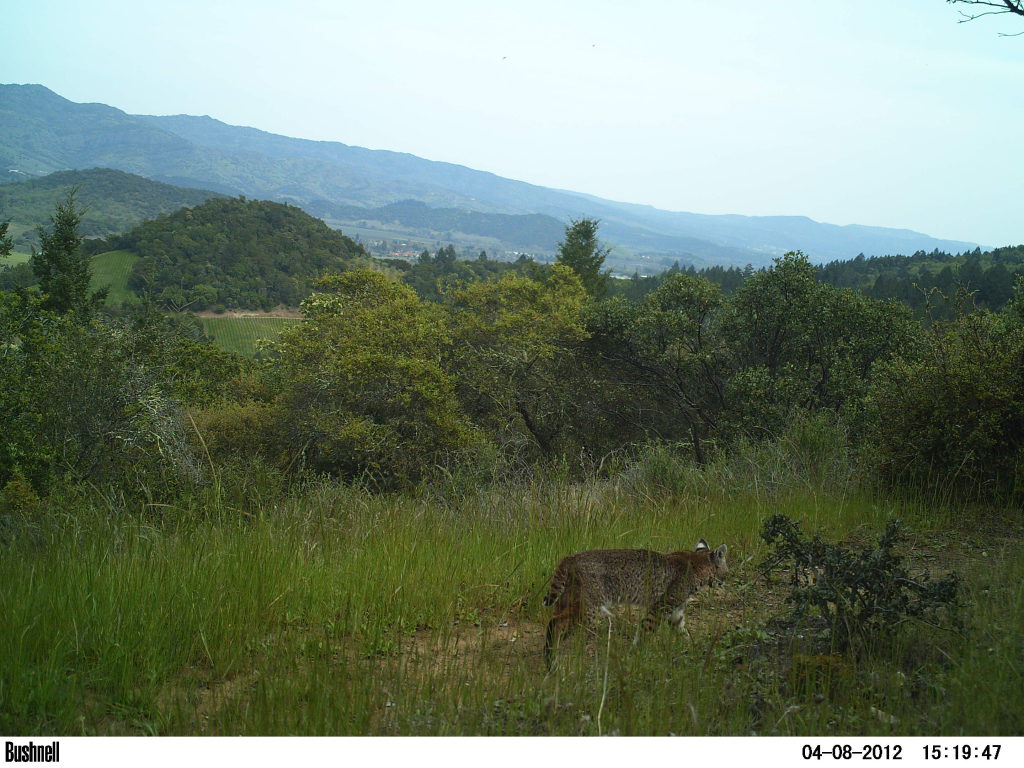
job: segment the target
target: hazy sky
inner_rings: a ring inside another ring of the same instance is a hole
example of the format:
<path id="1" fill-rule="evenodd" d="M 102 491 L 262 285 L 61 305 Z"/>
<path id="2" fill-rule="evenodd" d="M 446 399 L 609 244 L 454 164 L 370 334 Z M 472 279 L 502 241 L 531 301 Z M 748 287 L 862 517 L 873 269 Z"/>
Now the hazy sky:
<path id="1" fill-rule="evenodd" d="M 0 83 L 40 83 L 73 101 L 106 103 L 132 113 L 202 115 L 292 136 L 407 152 L 538 184 L 673 210 L 713 213 L 804 215 L 822 221 L 912 228 L 936 236 L 1000 245 L 1024 241 L 1024 38 L 997 35 L 1024 31 L 1024 19 L 1003 15 L 959 25 L 956 8 L 940 0 L 691 0 L 451 2 L 200 0 L 14 0 L 3 8 Z"/>

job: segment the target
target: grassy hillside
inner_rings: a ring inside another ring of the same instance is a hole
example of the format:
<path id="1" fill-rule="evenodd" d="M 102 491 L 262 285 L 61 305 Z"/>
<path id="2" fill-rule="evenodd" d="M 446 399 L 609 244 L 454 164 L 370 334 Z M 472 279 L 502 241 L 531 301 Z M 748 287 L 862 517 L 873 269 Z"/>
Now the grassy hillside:
<path id="1" fill-rule="evenodd" d="M 275 340 L 286 327 L 300 320 L 294 318 L 251 316 L 224 316 L 222 317 L 204 317 L 200 318 L 205 331 L 220 348 L 250 356 L 256 354 L 260 339 Z"/>
<path id="2" fill-rule="evenodd" d="M 133 252 L 123 251 L 112 251 L 96 255 L 92 260 L 92 277 L 91 288 L 95 290 L 104 287 L 109 289 L 106 301 L 107 305 L 116 305 L 135 295 L 128 287 L 128 279 L 133 266 L 138 258 Z"/>
<path id="3" fill-rule="evenodd" d="M 375 208 L 365 208 L 332 204 L 325 201 L 318 201 L 303 206 L 307 211 L 339 226 L 351 233 L 354 227 L 370 236 L 389 238 L 414 238 L 426 243 L 441 242 L 458 242 L 463 248 L 468 245 L 500 252 L 508 250 L 553 253 L 564 234 L 565 223 L 546 215 L 515 215 L 484 213 L 448 208 L 433 208 L 413 199 Z"/>

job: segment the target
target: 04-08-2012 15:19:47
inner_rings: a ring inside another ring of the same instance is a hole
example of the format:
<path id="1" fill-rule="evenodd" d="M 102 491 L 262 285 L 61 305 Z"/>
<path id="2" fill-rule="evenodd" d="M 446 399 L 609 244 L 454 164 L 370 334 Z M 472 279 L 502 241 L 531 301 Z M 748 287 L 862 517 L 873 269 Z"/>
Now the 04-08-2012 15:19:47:
<path id="1" fill-rule="evenodd" d="M 823 749 L 821 745 L 803 745 L 802 755 L 805 760 L 828 758 L 839 760 L 848 759 L 903 760 L 903 749 L 901 745 L 866 745 L 861 749 L 856 749 L 850 744 L 839 744 Z M 956 744 L 952 746 L 934 745 L 923 745 L 925 760 L 940 760 L 944 759 L 965 760 L 969 759 L 994 760 L 999 758 L 1001 745 L 996 744 L 980 746 L 974 746 L 967 744 Z"/>

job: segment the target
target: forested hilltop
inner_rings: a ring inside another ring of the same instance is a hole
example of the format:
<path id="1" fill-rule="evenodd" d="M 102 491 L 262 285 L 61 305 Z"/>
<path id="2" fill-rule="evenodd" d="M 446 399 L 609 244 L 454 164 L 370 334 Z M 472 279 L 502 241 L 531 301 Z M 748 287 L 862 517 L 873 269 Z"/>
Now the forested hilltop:
<path id="1" fill-rule="evenodd" d="M 269 309 L 277 304 L 296 306 L 308 295 L 315 278 L 323 273 L 340 271 L 369 258 L 361 246 L 296 207 L 270 202 L 234 198 L 213 200 L 146 222 L 102 245 L 90 246 L 131 250 L 139 256 L 129 279 L 129 287 L 139 294 L 145 294 L 169 309 L 199 310 L 221 308 Z"/>

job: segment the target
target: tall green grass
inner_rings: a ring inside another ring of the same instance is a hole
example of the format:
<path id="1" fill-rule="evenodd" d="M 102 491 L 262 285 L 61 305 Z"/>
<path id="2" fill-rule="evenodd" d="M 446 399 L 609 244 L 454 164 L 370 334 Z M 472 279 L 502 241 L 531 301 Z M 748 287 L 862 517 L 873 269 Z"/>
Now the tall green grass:
<path id="1" fill-rule="evenodd" d="M 79 497 L 52 500 L 43 517 L 7 520 L 0 571 L 0 730 L 6 733 L 303 734 L 898 734 L 1019 733 L 1024 723 L 1020 650 L 1024 611 L 1024 557 L 1018 543 L 997 542 L 980 551 L 931 525 L 926 505 L 891 504 L 842 483 L 770 482 L 752 480 L 741 456 L 696 469 L 662 447 L 597 479 L 576 482 L 556 471 L 517 482 L 475 487 L 463 484 L 407 496 L 381 495 L 323 480 L 286 491 L 226 474 L 179 508 Z M 783 606 L 785 584 L 760 580 L 755 566 L 766 553 L 758 534 L 765 518 L 779 510 L 831 538 L 865 538 L 896 513 L 924 532 L 918 543 L 954 560 L 968 576 L 970 638 L 907 624 L 895 639 L 836 657 L 764 632 L 764 621 Z M 610 547 L 691 548 L 700 537 L 730 544 L 730 579 L 689 608 L 690 641 L 664 628 L 633 646 L 626 620 L 560 648 L 553 672 L 546 673 L 541 650 L 546 611 L 539 601 L 557 559 L 581 549 Z"/>

